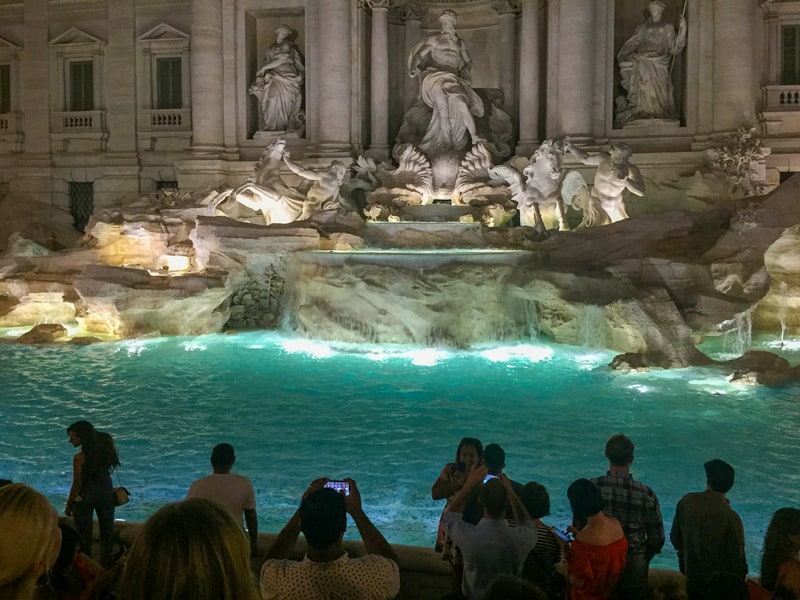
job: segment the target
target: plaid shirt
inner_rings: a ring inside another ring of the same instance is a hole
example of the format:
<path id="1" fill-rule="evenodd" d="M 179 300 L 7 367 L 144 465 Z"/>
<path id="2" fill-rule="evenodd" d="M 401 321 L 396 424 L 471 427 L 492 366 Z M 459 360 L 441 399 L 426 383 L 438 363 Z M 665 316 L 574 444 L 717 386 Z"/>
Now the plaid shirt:
<path id="1" fill-rule="evenodd" d="M 651 488 L 636 480 L 630 475 L 612 471 L 608 471 L 606 475 L 591 480 L 599 489 L 604 501 L 604 513 L 608 516 L 618 519 L 622 526 L 629 545 L 629 554 L 645 554 L 649 558 L 660 552 L 665 542 L 665 535 L 659 502 L 657 497 Z"/>

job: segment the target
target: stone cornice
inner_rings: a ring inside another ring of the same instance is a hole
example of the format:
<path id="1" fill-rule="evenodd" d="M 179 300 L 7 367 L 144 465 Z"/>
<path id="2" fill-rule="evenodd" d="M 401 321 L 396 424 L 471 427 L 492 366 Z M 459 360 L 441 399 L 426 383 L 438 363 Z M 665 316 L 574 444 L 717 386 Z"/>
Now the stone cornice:
<path id="1" fill-rule="evenodd" d="M 499 15 L 508 14 L 512 14 L 516 15 L 521 13 L 521 8 L 519 0 L 494 0 L 492 3 L 492 7 Z"/>

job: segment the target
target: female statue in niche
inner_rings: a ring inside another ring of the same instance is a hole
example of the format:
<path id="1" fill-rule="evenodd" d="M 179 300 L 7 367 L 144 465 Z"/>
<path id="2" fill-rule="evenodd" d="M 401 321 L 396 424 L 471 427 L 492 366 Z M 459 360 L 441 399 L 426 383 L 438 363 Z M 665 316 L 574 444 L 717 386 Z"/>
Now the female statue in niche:
<path id="1" fill-rule="evenodd" d="M 276 41 L 267 51 L 264 64 L 257 72 L 254 84 L 249 88 L 249 92 L 258 98 L 264 121 L 263 131 L 274 132 L 295 132 L 302 134 L 304 127 L 305 116 L 302 111 L 304 74 L 305 70 L 302 55 L 294 44 L 289 40 L 292 30 L 286 25 L 280 25 L 276 30 Z"/>
<path id="2" fill-rule="evenodd" d="M 621 84 L 627 95 L 617 98 L 617 124 L 621 126 L 630 121 L 641 119 L 676 119 L 677 115 L 671 74 L 674 57 L 682 52 L 686 44 L 687 25 L 684 16 L 680 16 L 679 29 L 677 36 L 673 24 L 662 21 L 665 4 L 660 0 L 652 0 L 648 6 L 651 17 L 636 29 L 634 33 L 622 46 L 617 55 L 620 70 Z"/>

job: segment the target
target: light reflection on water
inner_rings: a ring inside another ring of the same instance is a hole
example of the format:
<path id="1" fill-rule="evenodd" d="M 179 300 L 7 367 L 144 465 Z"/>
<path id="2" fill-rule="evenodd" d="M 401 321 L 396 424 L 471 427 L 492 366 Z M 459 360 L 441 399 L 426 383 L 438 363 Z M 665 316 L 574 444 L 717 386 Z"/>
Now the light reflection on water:
<path id="1" fill-rule="evenodd" d="M 0 423 L 0 476 L 25 481 L 42 490 L 62 510 L 70 481 L 71 453 L 64 427 L 82 417 L 115 435 L 122 459 L 121 482 L 134 492 L 134 502 L 118 511 L 118 517 L 141 521 L 163 503 L 182 498 L 191 481 L 208 473 L 211 446 L 225 440 L 237 449 L 236 471 L 251 477 L 257 490 L 261 530 L 278 531 L 294 510 L 304 488 L 315 476 L 353 476 L 359 483 L 367 509 L 391 542 L 431 546 L 442 505 L 430 499 L 430 486 L 464 434 L 499 443 L 507 450 L 507 473 L 518 481 L 538 480 L 549 488 L 554 509 L 549 521 L 563 526 L 570 520 L 564 491 L 572 479 L 604 473 L 603 444 L 609 435 L 623 430 L 638 444 L 633 474 L 657 490 L 668 529 L 681 494 L 704 488 L 702 462 L 718 455 L 737 468 L 737 482 L 729 498 L 745 522 L 750 570 L 757 571 L 764 530 L 772 512 L 782 505 L 800 506 L 798 385 L 772 389 L 731 386 L 722 371 L 695 369 L 619 375 L 606 367 L 612 353 L 546 344 L 478 347 L 469 352 L 401 347 L 320 344 L 264 333 L 128 341 L 83 347 L 61 346 L 31 347 L 0 344 Z M 669 543 L 655 565 L 676 568 L 675 555 Z"/>

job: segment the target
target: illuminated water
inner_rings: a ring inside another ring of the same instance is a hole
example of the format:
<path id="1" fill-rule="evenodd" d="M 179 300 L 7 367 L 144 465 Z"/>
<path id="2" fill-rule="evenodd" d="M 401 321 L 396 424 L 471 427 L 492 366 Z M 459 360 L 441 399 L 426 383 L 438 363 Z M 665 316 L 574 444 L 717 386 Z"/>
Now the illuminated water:
<path id="1" fill-rule="evenodd" d="M 70 480 L 72 449 L 63 428 L 81 417 L 114 434 L 122 457 L 121 481 L 134 492 L 134 502 L 118 511 L 120 519 L 143 520 L 163 503 L 182 498 L 191 481 L 208 473 L 210 448 L 221 440 L 231 442 L 238 452 L 237 471 L 252 478 L 256 489 L 261 530 L 277 532 L 292 513 L 305 486 L 316 476 L 353 477 L 359 482 L 367 510 L 391 542 L 431 546 L 442 503 L 430 500 L 430 486 L 464 434 L 503 445 L 507 452 L 507 473 L 519 482 L 535 479 L 547 485 L 553 500 L 552 523 L 563 525 L 570 521 L 564 491 L 574 478 L 602 474 L 606 468 L 602 447 L 609 434 L 624 430 L 637 443 L 634 475 L 651 485 L 660 497 L 668 530 L 680 495 L 704 487 L 703 461 L 718 455 L 737 468 L 737 482 L 729 497 L 745 523 L 749 565 L 756 572 L 764 530 L 772 511 L 784 505 L 800 506 L 800 385 L 774 389 L 734 387 L 727 383 L 722 372 L 697 369 L 622 375 L 606 368 L 611 352 L 547 345 L 489 347 L 468 352 L 398 349 L 387 355 L 385 348 L 321 346 L 264 333 L 97 344 L 89 347 L 0 345 L 0 476 L 28 482 L 46 493 L 59 509 L 63 508 Z M 668 542 L 656 565 L 676 569 L 675 553 Z"/>

